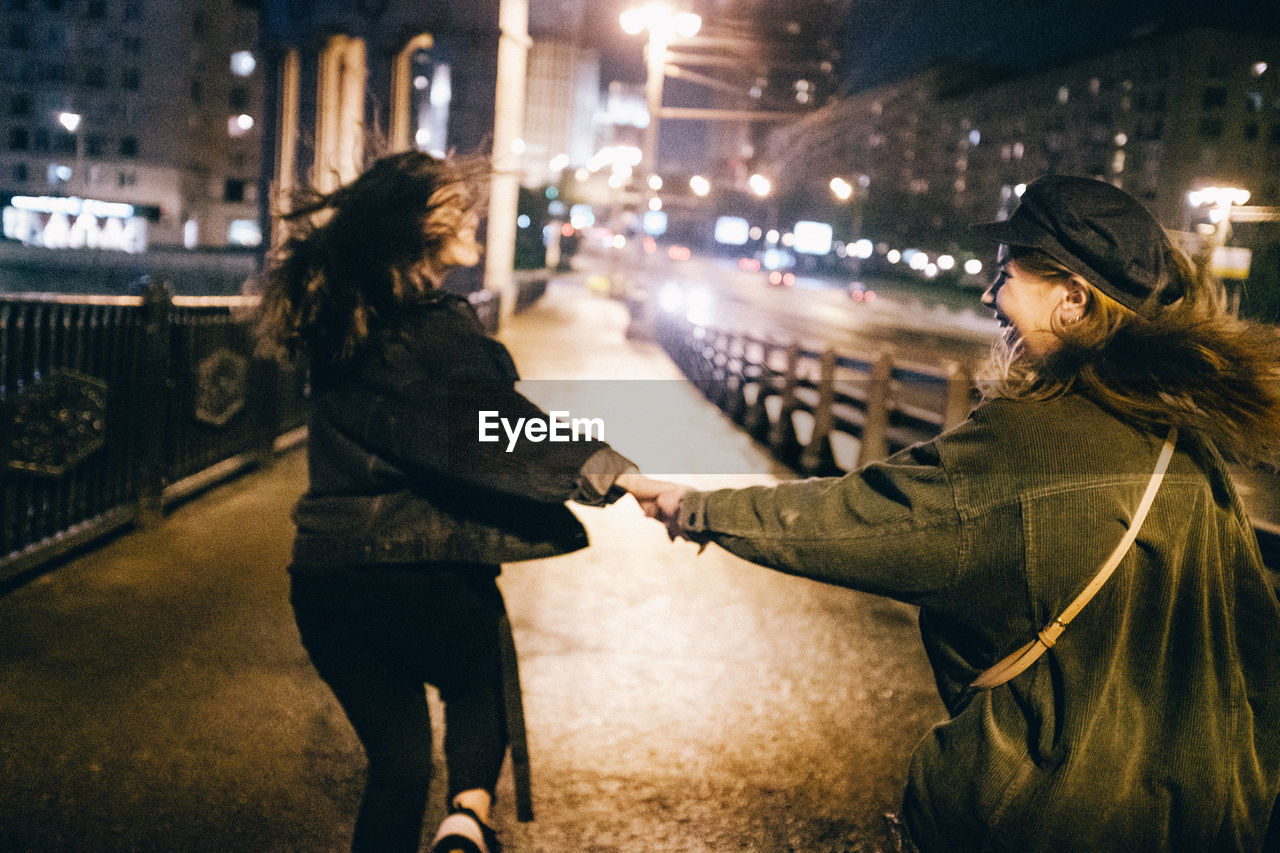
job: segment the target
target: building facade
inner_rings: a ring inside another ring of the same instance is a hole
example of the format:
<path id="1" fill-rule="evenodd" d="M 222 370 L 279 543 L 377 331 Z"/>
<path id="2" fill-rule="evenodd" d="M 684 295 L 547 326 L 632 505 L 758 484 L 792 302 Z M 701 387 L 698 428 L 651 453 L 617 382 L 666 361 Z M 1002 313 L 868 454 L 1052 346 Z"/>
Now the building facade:
<path id="1" fill-rule="evenodd" d="M 252 4 L 223 0 L 2 0 L 0 23 L 0 108 L 4 121 L 0 160 L 0 198 L 7 207 L 12 199 L 80 198 L 115 206 L 68 207 L 37 200 L 7 211 L 7 233 L 16 229 L 25 237 L 51 245 L 116 247 L 109 232 L 122 219 L 126 228 L 145 230 L 145 237 L 128 245 L 134 250 L 149 244 L 199 246 L 254 245 L 259 241 L 257 179 L 260 168 L 261 69 L 256 52 L 258 15 Z M 94 216 L 92 211 L 123 212 L 128 216 Z M 60 216 L 71 216 L 69 231 Z"/>
<path id="2" fill-rule="evenodd" d="M 1111 52 L 1014 79 L 995 80 L 983 69 L 938 67 L 903 81 L 841 98 L 799 123 L 777 130 L 770 136 L 766 157 L 783 195 L 814 198 L 830 194 L 826 183 L 839 176 L 855 187 L 849 218 L 873 238 L 947 246 L 964 243 L 966 224 L 1003 217 L 1015 206 L 1022 185 L 1048 172 L 1088 175 L 1112 182 L 1145 201 L 1167 229 L 1187 232 L 1204 216 L 1189 205 L 1188 192 L 1205 186 L 1231 186 L 1250 190 L 1249 205 L 1280 206 L 1280 41 L 1273 36 L 1199 29 L 1153 35 Z"/>

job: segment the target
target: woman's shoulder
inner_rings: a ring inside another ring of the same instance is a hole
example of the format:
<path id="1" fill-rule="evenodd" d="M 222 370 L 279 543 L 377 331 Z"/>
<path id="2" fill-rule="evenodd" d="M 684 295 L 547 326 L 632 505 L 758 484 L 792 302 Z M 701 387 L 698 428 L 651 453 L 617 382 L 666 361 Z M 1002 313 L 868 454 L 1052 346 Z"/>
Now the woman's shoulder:
<path id="1" fill-rule="evenodd" d="M 964 424 L 942 438 L 939 449 L 943 457 L 966 470 L 1007 471 L 1008 476 L 1016 478 L 1019 472 L 1035 480 L 1045 476 L 1059 477 L 1090 476 L 1097 471 L 1122 471 L 1132 464 L 1145 466 L 1149 448 L 1160 444 L 1164 436 L 1153 436 L 1129 424 L 1081 395 L 1067 394 L 1055 399 L 1043 401 L 995 399 L 979 405 Z"/>
<path id="2" fill-rule="evenodd" d="M 380 361 L 394 369 L 430 372 L 434 375 L 472 375 L 514 382 L 515 368 L 504 346 L 488 335 L 467 298 L 456 294 L 439 293 L 404 306 L 395 324 L 388 327 L 384 334 Z"/>

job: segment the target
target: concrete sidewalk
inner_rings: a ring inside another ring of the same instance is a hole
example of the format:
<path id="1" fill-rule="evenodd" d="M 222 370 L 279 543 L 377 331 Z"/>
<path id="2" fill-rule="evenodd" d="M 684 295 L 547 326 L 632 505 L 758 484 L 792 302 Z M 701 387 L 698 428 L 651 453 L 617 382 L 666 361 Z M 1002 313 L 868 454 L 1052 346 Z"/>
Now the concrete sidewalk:
<path id="1" fill-rule="evenodd" d="M 534 777 L 535 823 L 516 824 L 509 773 L 502 778 L 496 818 L 509 851 L 652 853 L 656 851 L 867 851 L 891 849 L 882 814 L 896 807 L 910 749 L 942 715 L 908 607 L 758 569 L 713 548 L 699 557 L 689 543 L 675 544 L 627 498 L 607 509 L 578 508 L 594 547 L 566 557 L 507 566 L 501 579 L 519 645 Z M 288 603 L 289 510 L 305 484 L 305 458 L 297 451 L 177 508 L 158 528 L 125 534 L 44 574 L 0 599 L 0 851 L 337 851 L 345 849 L 363 780 L 364 759 L 350 727 L 300 647 Z M 656 345 L 628 340 L 623 305 L 589 292 L 572 276 L 553 282 L 546 297 L 502 332 L 526 380 L 671 379 L 680 376 Z M 669 399 L 668 420 L 685 426 L 688 453 L 704 470 L 753 471 L 757 474 L 691 478 L 702 486 L 770 480 L 771 460 L 687 385 L 685 397 Z M 441 785 L 435 787 L 429 829 L 443 812 Z"/>

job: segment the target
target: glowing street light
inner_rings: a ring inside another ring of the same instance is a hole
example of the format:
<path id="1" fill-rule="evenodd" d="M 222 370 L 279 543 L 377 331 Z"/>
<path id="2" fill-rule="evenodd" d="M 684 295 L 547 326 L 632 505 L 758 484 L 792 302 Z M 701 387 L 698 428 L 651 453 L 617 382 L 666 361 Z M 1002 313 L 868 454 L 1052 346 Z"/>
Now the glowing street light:
<path id="1" fill-rule="evenodd" d="M 762 198 L 767 196 L 770 192 L 772 188 L 771 182 L 762 175 L 757 173 L 752 175 L 748 180 L 748 186 L 755 195 Z"/>
<path id="2" fill-rule="evenodd" d="M 663 2 L 651 2 L 641 7 L 631 8 L 620 14 L 620 23 L 624 31 L 633 36 L 647 30 L 649 35 L 646 53 L 647 73 L 646 95 L 649 118 L 644 134 L 643 161 L 646 174 L 657 172 L 658 121 L 661 108 L 664 79 L 664 68 L 668 47 L 675 38 L 692 38 L 701 28 L 701 17 L 689 12 L 675 12 Z"/>
<path id="3" fill-rule="evenodd" d="M 58 122 L 70 133 L 75 133 L 80 125 L 82 120 L 81 114 L 70 112 L 61 112 L 58 116 Z"/>
<path id="4" fill-rule="evenodd" d="M 1233 205 L 1244 205 L 1249 199 L 1251 194 L 1248 190 L 1232 187 L 1221 187 L 1211 186 L 1189 191 L 1188 200 L 1192 207 L 1208 206 L 1212 208 L 1209 213 L 1210 221 L 1214 224 L 1213 239 L 1213 246 L 1224 246 L 1228 237 L 1231 215 L 1230 210 Z"/>
<path id="5" fill-rule="evenodd" d="M 829 187 L 838 200 L 843 201 L 847 201 L 852 197 L 853 191 L 852 185 L 840 177 L 834 177 L 830 182 Z"/>

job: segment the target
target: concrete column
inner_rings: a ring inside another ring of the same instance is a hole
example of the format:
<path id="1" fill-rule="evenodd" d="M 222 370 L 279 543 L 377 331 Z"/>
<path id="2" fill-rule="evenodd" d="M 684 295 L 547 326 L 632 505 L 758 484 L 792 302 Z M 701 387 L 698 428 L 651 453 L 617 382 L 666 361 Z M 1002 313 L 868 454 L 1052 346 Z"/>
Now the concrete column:
<path id="1" fill-rule="evenodd" d="M 491 180 L 486 245 L 485 288 L 497 291 L 501 301 L 501 317 L 506 318 L 514 312 L 515 298 L 514 267 L 517 211 L 522 157 L 514 148 L 523 130 L 527 55 L 531 42 L 528 33 L 528 0 L 501 0 L 499 11 L 499 33 Z"/>

